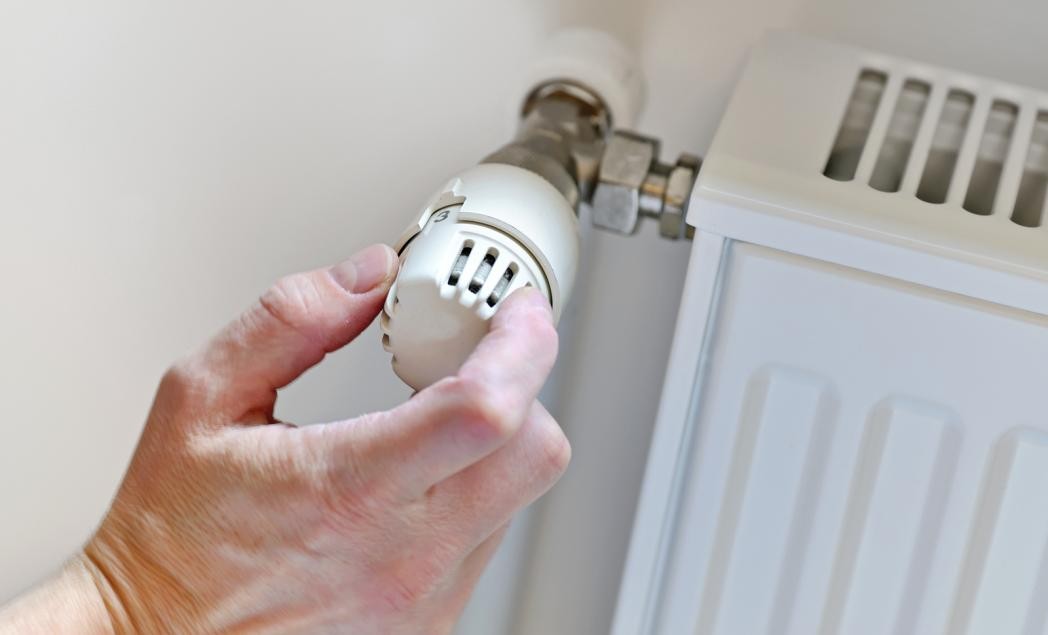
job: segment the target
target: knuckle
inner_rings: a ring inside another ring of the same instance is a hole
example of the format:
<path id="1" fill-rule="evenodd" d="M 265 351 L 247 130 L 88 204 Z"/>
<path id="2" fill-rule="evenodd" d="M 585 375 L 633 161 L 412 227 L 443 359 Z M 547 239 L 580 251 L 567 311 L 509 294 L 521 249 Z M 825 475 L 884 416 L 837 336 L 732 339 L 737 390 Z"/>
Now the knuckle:
<path id="1" fill-rule="evenodd" d="M 398 615 L 417 611 L 419 605 L 432 602 L 435 596 L 441 593 L 456 572 L 465 554 L 460 540 L 450 539 L 439 527 L 425 521 L 425 516 L 420 516 L 399 526 L 395 532 L 397 539 L 388 541 L 384 546 L 389 550 L 372 571 L 374 582 L 373 588 L 376 593 L 379 607 Z"/>
<path id="2" fill-rule="evenodd" d="M 513 435 L 516 429 L 516 423 L 505 402 L 498 393 L 485 383 L 471 378 L 456 377 L 446 380 L 440 389 L 448 400 L 451 416 L 456 419 L 475 436 L 504 441 Z"/>
<path id="3" fill-rule="evenodd" d="M 260 298 L 260 303 L 265 311 L 272 317 L 283 324 L 295 329 L 299 329 L 308 322 L 309 318 L 322 304 L 320 289 L 311 275 L 307 273 L 297 273 L 280 278 L 265 291 Z"/>
<path id="4" fill-rule="evenodd" d="M 171 365 L 164 373 L 159 383 L 158 396 L 163 400 L 177 404 L 183 404 L 191 401 L 199 392 L 204 381 L 203 374 L 189 359 L 183 359 Z"/>
<path id="5" fill-rule="evenodd" d="M 395 577 L 391 576 L 383 586 L 381 597 L 384 604 L 394 613 L 402 613 L 413 610 L 415 606 L 426 597 L 426 586 L 408 578 Z"/>
<path id="6" fill-rule="evenodd" d="M 430 599 L 441 585 L 441 582 L 447 574 L 446 567 L 430 554 L 426 556 L 410 558 L 394 564 L 380 579 L 378 586 L 380 599 L 387 609 L 396 614 L 401 614 L 416 610 L 418 605 Z"/>
<path id="7" fill-rule="evenodd" d="M 325 474 L 313 483 L 314 496 L 318 506 L 321 510 L 325 525 L 340 534 L 349 534 L 368 528 L 381 527 L 387 520 L 386 515 L 387 507 L 386 500 L 376 489 L 374 483 L 366 483 L 352 487 L 347 487 L 341 475 Z"/>
<path id="8" fill-rule="evenodd" d="M 368 479 L 355 482 L 347 478 L 343 471 L 326 469 L 315 475 L 309 485 L 312 490 L 311 499 L 321 512 L 324 526 L 341 535 L 352 535 L 362 532 L 381 530 L 390 526 L 399 510 L 397 503 L 387 483 L 378 479 Z"/>
<path id="9" fill-rule="evenodd" d="M 551 420 L 546 427 L 547 431 L 542 440 L 542 455 L 544 459 L 544 464 L 551 478 L 557 478 L 565 472 L 570 462 L 572 454 L 571 446 L 566 436 L 557 424 Z"/>
<path id="10" fill-rule="evenodd" d="M 376 478 L 369 469 L 367 457 L 356 454 L 339 453 L 337 457 L 324 450 L 315 450 L 306 454 L 305 466 L 299 471 L 310 474 L 308 481 L 319 506 L 325 512 L 324 516 L 330 525 L 340 531 L 357 531 L 364 527 L 380 527 L 389 522 L 389 517 L 397 508 L 391 485 L 390 479 Z"/>

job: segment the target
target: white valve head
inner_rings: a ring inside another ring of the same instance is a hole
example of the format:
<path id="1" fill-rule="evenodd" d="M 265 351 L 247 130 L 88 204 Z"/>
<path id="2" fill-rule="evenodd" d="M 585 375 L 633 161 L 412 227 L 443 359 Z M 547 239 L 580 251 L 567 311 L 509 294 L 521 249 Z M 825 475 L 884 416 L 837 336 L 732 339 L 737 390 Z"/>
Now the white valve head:
<path id="1" fill-rule="evenodd" d="M 517 289 L 531 285 L 547 296 L 557 321 L 571 293 L 578 260 L 578 226 L 574 210 L 556 188 L 533 172 L 510 164 L 481 164 L 450 180 L 397 242 L 402 266 L 385 302 L 381 320 L 384 348 L 392 354 L 392 368 L 406 384 L 418 390 L 455 373 L 488 330 L 488 322 L 504 299 Z"/>

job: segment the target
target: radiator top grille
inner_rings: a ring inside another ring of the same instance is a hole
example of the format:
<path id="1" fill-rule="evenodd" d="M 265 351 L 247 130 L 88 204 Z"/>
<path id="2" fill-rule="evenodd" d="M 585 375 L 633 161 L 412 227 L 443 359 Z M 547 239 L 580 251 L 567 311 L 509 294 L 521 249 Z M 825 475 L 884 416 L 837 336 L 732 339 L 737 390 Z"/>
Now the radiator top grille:
<path id="1" fill-rule="evenodd" d="M 707 234 L 772 248 L 1048 316 L 1048 92 L 876 51 L 781 32 L 771 34 L 754 49 L 708 150 L 689 204 L 688 221 L 699 235 Z"/>
<path id="2" fill-rule="evenodd" d="M 923 202 L 982 216 L 1004 216 L 1022 228 L 1037 228 L 1046 223 L 1045 196 L 1048 185 L 1048 111 L 1034 103 L 996 94 L 991 90 L 974 92 L 968 88 L 868 67 L 860 69 L 823 170 L 824 176 L 839 181 L 852 182 L 890 195 L 903 191 Z"/>

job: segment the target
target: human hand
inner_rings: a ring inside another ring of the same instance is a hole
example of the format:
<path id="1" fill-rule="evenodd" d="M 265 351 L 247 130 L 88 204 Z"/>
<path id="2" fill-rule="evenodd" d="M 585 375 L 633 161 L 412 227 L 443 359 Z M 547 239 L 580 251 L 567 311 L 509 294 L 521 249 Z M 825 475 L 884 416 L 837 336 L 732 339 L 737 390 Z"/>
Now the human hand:
<path id="1" fill-rule="evenodd" d="M 201 350 L 174 365 L 162 381 L 137 450 L 109 513 L 79 559 L 97 587 L 117 632 L 199 632 L 232 631 L 373 633 L 444 633 L 451 629 L 514 513 L 549 489 L 567 467 L 571 448 L 554 420 L 535 399 L 556 357 L 557 340 L 548 304 L 539 293 L 527 289 L 507 298 L 491 322 L 491 330 L 458 374 L 432 385 L 392 410 L 304 428 L 273 421 L 276 393 L 329 353 L 352 341 L 377 315 L 396 270 L 396 255 L 386 246 L 373 246 L 340 266 L 283 278 Z"/>

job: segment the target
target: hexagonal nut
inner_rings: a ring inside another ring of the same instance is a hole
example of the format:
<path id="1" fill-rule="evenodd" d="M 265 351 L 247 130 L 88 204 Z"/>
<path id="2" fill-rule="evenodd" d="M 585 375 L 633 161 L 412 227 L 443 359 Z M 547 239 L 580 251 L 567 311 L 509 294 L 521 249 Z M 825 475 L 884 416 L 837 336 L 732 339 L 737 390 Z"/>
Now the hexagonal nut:
<path id="1" fill-rule="evenodd" d="M 640 211 L 640 191 L 658 151 L 658 140 L 616 130 L 608 142 L 603 155 L 592 200 L 593 222 L 597 226 L 628 235 L 635 231 Z"/>
<path id="2" fill-rule="evenodd" d="M 598 184 L 592 198 L 592 222 L 596 226 L 624 234 L 631 234 L 635 230 L 639 214 L 639 190 L 622 185 L 604 184 Z"/>
<path id="3" fill-rule="evenodd" d="M 671 171 L 668 177 L 662 212 L 660 216 L 660 234 L 667 238 L 678 239 L 686 234 L 686 229 L 685 219 L 688 201 L 698 172 L 697 160 L 694 162 L 688 161 L 689 157 L 683 157 Z"/>

